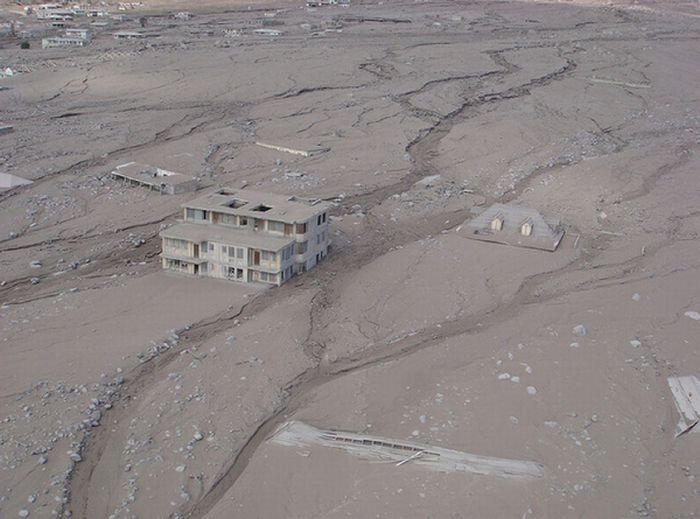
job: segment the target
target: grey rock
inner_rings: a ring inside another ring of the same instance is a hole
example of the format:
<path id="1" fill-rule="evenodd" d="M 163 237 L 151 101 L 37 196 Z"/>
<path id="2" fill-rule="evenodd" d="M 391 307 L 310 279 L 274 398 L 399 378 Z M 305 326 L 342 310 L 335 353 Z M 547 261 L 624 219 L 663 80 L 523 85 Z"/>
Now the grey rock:
<path id="1" fill-rule="evenodd" d="M 587 331 L 584 325 L 579 324 L 573 328 L 573 334 L 578 337 L 583 337 L 587 335 Z"/>

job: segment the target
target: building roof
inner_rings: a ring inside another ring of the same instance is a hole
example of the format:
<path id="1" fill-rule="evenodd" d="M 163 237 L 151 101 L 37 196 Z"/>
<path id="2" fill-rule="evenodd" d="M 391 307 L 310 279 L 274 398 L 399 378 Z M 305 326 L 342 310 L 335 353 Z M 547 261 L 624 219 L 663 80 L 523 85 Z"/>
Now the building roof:
<path id="1" fill-rule="evenodd" d="M 31 184 L 34 182 L 11 174 L 5 173 L 0 173 L 0 190 L 4 190 L 9 189 L 20 186 Z"/>
<path id="2" fill-rule="evenodd" d="M 146 164 L 131 162 L 117 166 L 111 173 L 115 176 L 125 178 L 145 184 L 158 186 L 163 185 L 176 185 L 195 180 L 196 177 L 166 170 Z"/>
<path id="3" fill-rule="evenodd" d="M 546 219 L 535 209 L 502 204 L 494 204 L 464 226 L 464 230 L 468 238 L 505 244 L 551 251 L 556 250 L 564 234 L 564 230 L 558 220 Z M 533 226 L 530 236 L 521 235 L 521 225 L 527 222 Z M 496 231 L 491 229 L 491 222 L 498 217 L 502 219 L 502 230 Z"/>
<path id="4" fill-rule="evenodd" d="M 266 193 L 250 190 L 239 190 L 224 188 L 202 196 L 184 204 L 183 207 L 262 219 L 292 223 L 301 223 L 318 214 L 328 210 L 330 205 L 319 201 L 311 201 L 285 195 Z"/>
<path id="5" fill-rule="evenodd" d="M 262 232 L 257 232 L 207 223 L 198 224 L 192 223 L 179 223 L 161 232 L 160 237 L 178 239 L 194 242 L 212 241 L 229 245 L 258 249 L 276 252 L 293 243 L 293 239 L 271 236 Z"/>

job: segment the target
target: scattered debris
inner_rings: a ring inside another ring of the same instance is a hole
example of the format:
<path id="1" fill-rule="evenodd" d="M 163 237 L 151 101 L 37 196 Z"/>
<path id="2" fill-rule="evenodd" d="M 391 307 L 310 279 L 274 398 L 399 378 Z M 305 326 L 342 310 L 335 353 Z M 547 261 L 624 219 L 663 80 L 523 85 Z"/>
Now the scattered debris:
<path id="1" fill-rule="evenodd" d="M 683 315 L 691 319 L 698 321 L 700 320 L 700 313 L 695 311 L 688 311 Z"/>
<path id="2" fill-rule="evenodd" d="M 295 149 L 287 147 L 256 141 L 255 143 L 256 145 L 264 148 L 302 156 L 306 157 L 310 157 L 330 151 L 330 148 L 324 147 L 318 147 L 307 150 L 303 150 Z"/>
<path id="3" fill-rule="evenodd" d="M 410 442 L 347 432 L 321 430 L 301 422 L 291 421 L 280 427 L 273 437 L 273 441 L 281 445 L 302 447 L 316 444 L 324 447 L 339 448 L 363 459 L 387 460 L 395 462 L 398 467 L 410 461 L 430 469 L 451 472 L 462 472 L 483 475 L 491 475 L 503 477 L 520 477 L 539 478 L 545 474 L 542 465 L 532 462 L 480 456 L 468 453 Z"/>
<path id="4" fill-rule="evenodd" d="M 599 78 L 592 77 L 587 80 L 596 83 L 607 84 L 627 87 L 630 88 L 641 88 L 646 89 L 651 88 L 651 84 L 645 84 L 624 82 Z"/>

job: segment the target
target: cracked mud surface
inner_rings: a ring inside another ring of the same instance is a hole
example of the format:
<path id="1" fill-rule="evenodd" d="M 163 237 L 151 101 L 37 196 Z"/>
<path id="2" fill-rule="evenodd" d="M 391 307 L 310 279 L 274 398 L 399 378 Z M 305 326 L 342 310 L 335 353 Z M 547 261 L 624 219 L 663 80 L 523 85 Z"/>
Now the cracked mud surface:
<path id="1" fill-rule="evenodd" d="M 16 126 L 14 134 L 0 136 L 1 170 L 33 180 L 33 185 L 0 194 L 0 515 L 10 517 L 28 509 L 33 517 L 673 517 L 695 517 L 700 509 L 699 444 L 693 433 L 674 440 L 676 420 L 665 377 L 698 374 L 697 322 L 685 313 L 699 310 L 698 105 L 700 19 L 690 6 L 648 2 L 632 6 L 519 2 L 394 3 L 349 8 L 283 11 L 284 35 L 274 40 L 255 36 L 225 37 L 223 31 L 261 13 L 198 14 L 188 25 L 152 17 L 160 35 L 150 45 L 114 43 L 106 34 L 79 52 L 4 49 L 9 66 L 25 72 L 3 81 L 12 88 L 0 91 L 3 121 Z M 325 264 L 277 289 L 171 276 L 160 271 L 158 231 L 175 221 L 187 196 L 162 196 L 115 183 L 106 176 L 112 167 L 133 159 L 203 176 L 206 187 L 226 184 L 332 200 L 333 251 Z M 531 460 L 544 466 L 544 478 L 529 481 L 423 471 L 417 464 L 376 464 L 317 446 L 298 450 L 268 442 L 274 429 L 289 420 L 502 458 Z M 530 206 L 565 222 L 568 233 L 554 254 L 467 240 L 462 225 L 476 209 L 497 201 Z M 306 159 L 255 147 L 256 140 L 298 147 L 322 145 L 331 151 Z M 586 326 L 585 337 L 572 334 L 576 325 Z M 427 186 L 416 182 L 437 175 Z"/>

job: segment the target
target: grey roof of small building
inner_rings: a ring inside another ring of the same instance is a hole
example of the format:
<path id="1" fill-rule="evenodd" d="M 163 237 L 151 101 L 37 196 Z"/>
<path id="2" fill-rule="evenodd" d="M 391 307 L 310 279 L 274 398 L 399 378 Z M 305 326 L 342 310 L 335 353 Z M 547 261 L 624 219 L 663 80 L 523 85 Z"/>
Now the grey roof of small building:
<path id="1" fill-rule="evenodd" d="M 294 239 L 271 236 L 264 233 L 212 224 L 180 223 L 160 232 L 160 237 L 178 239 L 196 243 L 210 241 L 235 246 L 258 249 L 276 252 L 293 243 Z"/>
<path id="2" fill-rule="evenodd" d="M 183 207 L 269 220 L 291 223 L 301 223 L 329 209 L 329 204 L 318 201 L 309 201 L 286 195 L 274 194 L 248 190 L 238 190 L 225 188 L 204 195 L 184 204 Z M 270 208 L 264 211 L 254 210 L 261 205 Z M 236 201 L 235 207 L 230 206 Z"/>
<path id="3" fill-rule="evenodd" d="M 111 173 L 117 177 L 125 178 L 145 184 L 157 186 L 163 185 L 176 185 L 195 180 L 195 177 L 180 173 L 168 171 L 150 165 L 132 162 L 117 166 Z M 169 175 L 158 176 L 155 172 L 160 171 L 166 171 Z"/>
<path id="4" fill-rule="evenodd" d="M 556 250 L 565 232 L 558 219 L 546 219 L 535 209 L 503 204 L 495 204 L 464 225 L 463 232 L 469 238 L 516 246 L 552 251 Z M 498 216 L 503 217 L 503 227 L 501 231 L 491 231 L 491 222 Z M 532 234 L 524 237 L 520 232 L 521 225 L 528 220 L 532 225 Z"/>

